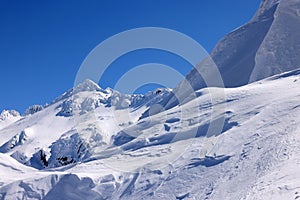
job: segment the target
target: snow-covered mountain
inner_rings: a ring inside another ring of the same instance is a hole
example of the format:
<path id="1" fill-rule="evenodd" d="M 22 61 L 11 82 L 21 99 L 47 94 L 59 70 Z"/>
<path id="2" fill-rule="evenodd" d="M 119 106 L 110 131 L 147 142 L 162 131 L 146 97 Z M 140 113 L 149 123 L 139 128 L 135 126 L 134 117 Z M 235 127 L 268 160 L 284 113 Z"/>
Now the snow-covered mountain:
<path id="1" fill-rule="evenodd" d="M 160 100 L 172 90 L 166 89 L 157 89 L 161 92 L 154 91 L 144 95 L 130 95 L 122 94 L 109 88 L 105 90 L 90 80 L 87 80 L 60 96 L 49 105 L 44 108 L 33 106 L 28 109 L 36 112 L 24 115 L 23 119 L 19 115 L 14 118 L 21 119 L 10 126 L 5 127 L 1 130 L 0 145 L 0 152 L 8 154 L 23 164 L 39 169 L 50 167 L 56 167 L 80 161 L 88 158 L 95 153 L 111 145 L 112 141 L 111 137 L 119 131 L 132 124 L 138 121 L 139 117 L 149 106 Z M 3 111 L 3 116 L 7 111 Z M 10 115 L 7 116 L 10 120 Z"/>
<path id="2" fill-rule="evenodd" d="M 21 117 L 20 115 L 17 111 L 13 110 L 3 110 L 0 115 L 0 129 L 1 129 L 10 124 L 20 119 Z"/>
<path id="3" fill-rule="evenodd" d="M 300 67 L 300 8 L 300 1 L 296 0 L 263 0 L 257 12 L 251 21 L 243 26 L 235 30 L 226 36 L 217 44 L 212 53 L 212 57 L 215 62 L 221 71 L 222 76 L 226 87 L 230 87 L 239 86 L 265 78 L 269 76 L 296 69 Z"/>
<path id="4" fill-rule="evenodd" d="M 97 87 L 90 90 L 86 88 L 74 93 L 75 90 L 70 91 L 56 101 L 37 113 L 24 117 L 18 121 L 0 130 L 1 138 L 0 169 L 0 198 L 5 199 L 121 199 L 294 199 L 299 198 L 300 177 L 299 168 L 300 138 L 299 134 L 300 114 L 299 98 L 300 94 L 300 71 L 297 70 L 275 76 L 259 82 L 237 88 L 225 89 L 226 99 L 221 98 L 212 104 L 210 99 L 211 93 L 218 92 L 223 88 L 207 88 L 196 91 L 198 97 L 182 105 L 138 121 L 138 117 L 147 107 L 147 98 L 152 95 L 151 101 L 167 94 L 169 90 L 142 96 L 123 95 L 109 89 L 103 90 Z M 218 135 L 206 135 L 210 122 L 218 120 L 222 115 L 225 119 L 224 127 Z M 65 109 L 64 105 L 72 97 L 79 109 L 77 119 L 74 118 L 75 113 L 59 114 Z M 134 103 L 126 108 L 115 106 L 125 99 Z M 94 112 L 85 112 L 91 105 L 95 106 Z M 119 101 L 112 101 L 115 97 Z"/>
<path id="5" fill-rule="evenodd" d="M 244 85 L 277 74 L 300 68 L 300 0 L 263 0 L 258 10 L 251 21 L 233 31 L 220 40 L 211 53 L 211 57 L 198 64 L 174 90 L 177 98 L 183 99 L 194 91 L 208 86 L 213 87 L 220 87 L 220 82 L 214 82 L 206 83 L 202 76 L 206 73 L 203 69 L 216 65 L 220 72 L 225 87 L 235 87 Z M 167 107 L 171 107 L 175 105 L 176 98 L 172 97 L 168 103 L 161 103 Z M 205 74 L 212 79 L 216 79 L 215 74 Z M 203 73 L 201 76 L 198 72 Z"/>
<path id="6" fill-rule="evenodd" d="M 299 133 L 300 129 L 300 87 L 299 52 L 300 39 L 299 21 L 300 3 L 296 0 L 263 0 L 259 9 L 251 21 L 224 37 L 217 45 L 212 53 L 212 58 L 220 70 L 226 89 L 213 84 L 206 88 L 203 80 L 196 70 L 192 70 L 182 82 L 174 89 L 158 89 L 143 95 L 122 94 L 110 88 L 103 89 L 94 82 L 87 80 L 61 95 L 48 105 L 35 105 L 28 108 L 22 116 L 17 111 L 3 111 L 0 116 L 0 199 L 166 199 L 300 199 L 300 137 Z M 209 57 L 197 66 L 199 71 L 213 63 Z M 185 84 L 191 84 L 191 90 L 187 89 Z"/>

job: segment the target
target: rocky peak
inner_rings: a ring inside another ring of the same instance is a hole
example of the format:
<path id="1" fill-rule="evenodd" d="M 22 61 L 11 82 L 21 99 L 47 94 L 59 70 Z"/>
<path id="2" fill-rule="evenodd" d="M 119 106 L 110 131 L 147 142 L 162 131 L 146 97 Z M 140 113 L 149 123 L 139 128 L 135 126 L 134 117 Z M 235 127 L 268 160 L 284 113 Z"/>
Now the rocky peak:
<path id="1" fill-rule="evenodd" d="M 14 110 L 3 110 L 0 115 L 0 120 L 3 121 L 9 119 L 15 118 L 16 117 L 20 117 L 20 113 Z"/>

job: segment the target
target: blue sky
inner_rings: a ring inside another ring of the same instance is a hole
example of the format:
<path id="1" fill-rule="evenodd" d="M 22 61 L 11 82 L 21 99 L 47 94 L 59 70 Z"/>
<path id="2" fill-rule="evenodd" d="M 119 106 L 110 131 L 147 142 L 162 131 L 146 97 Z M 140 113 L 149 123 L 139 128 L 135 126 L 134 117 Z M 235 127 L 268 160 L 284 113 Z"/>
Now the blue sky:
<path id="1" fill-rule="evenodd" d="M 15 109 L 22 112 L 29 106 L 33 104 L 43 104 L 52 100 L 73 86 L 76 74 L 81 64 L 90 51 L 105 39 L 118 33 L 129 29 L 143 27 L 162 27 L 176 30 L 189 36 L 198 42 L 209 52 L 220 39 L 227 33 L 245 23 L 251 18 L 259 6 L 260 0 L 188 0 L 147 0 L 107 1 L 101 0 L 79 1 L 75 0 L 71 1 L 30 1 L 1 0 L 0 5 L 0 83 L 1 87 L 0 94 L 0 109 Z M 192 68 L 185 61 L 174 55 L 159 51 L 149 50 L 133 52 L 115 61 L 101 80 L 99 84 L 104 88 L 113 86 L 120 76 L 134 66 L 151 62 L 166 64 L 178 69 L 181 73 L 185 74 Z M 150 88 L 145 87 L 139 91 L 143 92 Z"/>

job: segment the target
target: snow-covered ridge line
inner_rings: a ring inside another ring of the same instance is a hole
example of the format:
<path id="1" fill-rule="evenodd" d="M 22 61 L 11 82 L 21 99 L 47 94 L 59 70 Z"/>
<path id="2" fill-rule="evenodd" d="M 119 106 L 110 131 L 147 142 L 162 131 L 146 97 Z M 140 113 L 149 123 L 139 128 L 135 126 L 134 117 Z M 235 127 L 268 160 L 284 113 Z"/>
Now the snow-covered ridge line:
<path id="1" fill-rule="evenodd" d="M 194 94 L 186 93 L 180 84 L 174 91 L 183 95 L 184 103 L 172 102 L 173 91 L 169 89 L 160 89 L 144 95 L 123 94 L 110 89 L 103 89 L 93 82 L 88 80 L 65 93 L 43 109 L 33 107 L 28 115 L 18 118 L 19 114 L 9 111 L 3 112 L 3 119 L 0 123 L 0 199 L 122 199 L 127 200 L 152 199 L 205 199 L 209 200 L 222 199 L 300 199 L 300 193 L 300 102 L 300 56 L 300 0 L 263 0 L 262 4 L 253 20 L 223 38 L 213 51 L 212 56 L 219 68 L 227 88 L 213 87 L 206 88 L 201 76 L 193 70 L 187 77 L 194 89 Z M 224 118 L 224 123 L 213 123 L 222 126 L 220 133 L 213 128 L 211 134 L 207 132 L 212 122 L 219 122 Z M 213 103 L 211 97 L 213 93 L 224 94 L 225 98 L 217 96 Z M 146 112 L 155 114 L 141 117 Z M 165 109 L 168 104 L 173 105 Z"/>
<path id="2" fill-rule="evenodd" d="M 254 195 L 268 199 L 293 197 L 300 185 L 297 181 L 299 163 L 296 158 L 300 151 L 297 147 L 300 143 L 299 130 L 300 118 L 299 99 L 300 69 L 274 76 L 242 87 L 225 89 L 226 101 L 221 100 L 215 105 L 210 104 L 210 93 L 222 88 L 207 88 L 198 90 L 199 97 L 179 107 L 176 107 L 140 121 L 133 117 L 130 124 L 126 124 L 125 118 L 117 119 L 108 114 L 112 112 L 119 116 L 124 115 L 123 110 L 115 110 L 114 106 L 96 108 L 94 113 L 87 113 L 80 115 L 78 127 L 74 128 L 73 120 L 68 117 L 56 116 L 57 107 L 64 99 L 1 130 L 0 145 L 4 151 L 0 155 L 0 175 L 2 184 L 0 188 L 0 198 L 10 198 L 25 197 L 29 199 L 52 199 L 58 194 L 61 198 L 70 199 L 74 193 L 78 199 L 92 198 L 101 199 L 141 199 L 176 199 L 184 197 L 205 199 L 233 199 L 250 198 Z M 222 114 L 227 119 L 222 133 L 216 136 L 217 140 L 204 136 L 210 119 L 212 106 L 222 106 L 226 104 L 224 113 L 214 113 L 215 121 Z M 82 101 L 96 91 L 83 91 L 77 94 Z M 294 172 L 292 177 L 287 170 L 278 171 L 284 166 Z M 141 107 L 131 113 L 138 112 L 137 116 L 145 109 Z M 62 186 L 70 188 L 68 192 L 61 192 Z M 279 190 L 284 184 L 289 190 Z M 184 111 L 189 115 L 181 115 Z M 19 159 L 18 164 L 13 158 Z M 32 167 L 26 167 L 22 162 Z M 32 198 L 32 191 L 36 194 Z M 115 119 L 121 122 L 116 124 Z M 192 134 L 197 130 L 197 135 Z M 232 188 L 236 189 L 233 193 Z"/>
<path id="3" fill-rule="evenodd" d="M 264 0 L 251 21 L 228 34 L 219 41 L 211 53 L 211 58 L 204 60 L 197 66 L 198 70 L 194 69 L 186 76 L 186 80 L 183 81 L 173 90 L 177 93 L 182 95 L 181 99 L 190 94 L 185 94 L 186 86 L 183 82 L 187 80 L 194 90 L 194 91 L 206 87 L 206 83 L 198 72 L 204 66 L 214 65 L 211 60 L 212 59 L 219 69 L 225 87 L 236 87 L 264 79 L 270 76 L 297 69 L 300 65 L 300 11 L 300 1 L 296 0 Z M 172 105 L 172 102 L 167 103 Z M 214 85 L 210 85 L 212 88 Z"/>
<path id="4" fill-rule="evenodd" d="M 161 88 L 143 95 L 131 94 L 133 95 L 121 94 L 120 92 L 110 89 L 103 90 L 95 83 L 90 80 L 87 80 L 62 95 L 52 103 L 44 107 L 36 106 L 31 106 L 23 117 L 17 119 L 23 119 L 7 125 L 0 131 L 5 137 L 0 138 L 0 152 L 9 154 L 14 158 L 21 163 L 38 169 L 58 167 L 82 161 L 90 157 L 93 153 L 109 146 L 112 142 L 112 138 L 120 130 L 134 123 L 139 119 L 142 112 L 149 107 L 162 99 L 172 91 L 166 88 Z M 44 129 L 43 127 L 51 123 L 51 127 Z M 123 115 L 127 113 L 129 116 Z M 19 127 L 16 130 L 15 126 Z M 94 113 L 97 117 L 95 119 Z"/>

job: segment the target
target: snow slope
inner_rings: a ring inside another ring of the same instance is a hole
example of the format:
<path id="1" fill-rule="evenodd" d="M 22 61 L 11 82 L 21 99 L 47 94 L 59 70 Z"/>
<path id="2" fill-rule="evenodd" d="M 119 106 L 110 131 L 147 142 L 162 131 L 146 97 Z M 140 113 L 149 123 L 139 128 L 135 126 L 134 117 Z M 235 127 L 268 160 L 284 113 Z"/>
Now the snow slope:
<path id="1" fill-rule="evenodd" d="M 277 74 L 300 68 L 300 0 L 263 0 L 258 10 L 250 22 L 234 30 L 220 40 L 211 53 L 211 58 L 208 58 L 199 63 L 174 90 L 177 97 L 171 96 L 168 103 L 161 103 L 168 108 L 176 105 L 176 99 L 183 99 L 192 92 L 207 86 L 212 87 L 220 87 L 220 82 L 210 82 L 209 84 L 203 80 L 203 73 L 212 80 L 216 79 L 215 74 L 207 74 L 201 70 L 216 65 L 220 71 L 225 87 L 235 87 L 244 85 Z M 194 89 L 186 93 L 187 82 Z M 201 71 L 202 75 L 197 72 Z"/>
<path id="2" fill-rule="evenodd" d="M 299 0 L 263 0 L 258 10 L 250 21 L 246 24 L 234 30 L 222 38 L 217 44 L 211 53 L 209 57 L 205 58 L 188 73 L 184 80 L 182 80 L 168 97 L 159 103 L 165 109 L 171 108 L 186 100 L 187 97 L 191 98 L 191 94 L 200 89 L 207 87 L 237 87 L 260 80 L 273 75 L 297 69 L 300 67 L 300 4 Z M 148 110 L 142 117 L 149 116 Z M 214 69 L 217 68 L 218 72 Z"/>
<path id="3" fill-rule="evenodd" d="M 81 103 L 88 99 L 103 100 L 93 112 L 82 112 L 77 120 L 74 113 L 70 116 L 57 115 L 61 110 L 61 105 L 75 94 L 59 99 L 45 109 L 22 119 L 0 130 L 2 146 L 16 133 L 24 131 L 27 138 L 15 147 L 0 154 L 1 181 L 0 194 L 1 199 L 14 199 L 18 198 L 33 199 L 173 199 L 297 199 L 300 191 L 299 155 L 300 107 L 299 100 L 300 69 L 290 72 L 271 77 L 265 80 L 241 87 L 228 89 L 216 88 L 199 89 L 196 93 L 198 97 L 182 105 L 138 121 L 138 117 L 147 107 L 144 100 L 137 100 L 133 107 L 121 108 L 109 105 L 109 91 L 83 89 L 76 93 L 75 103 L 80 112 L 91 106 L 84 107 Z M 224 116 L 224 127 L 220 133 L 207 134 L 209 124 L 219 119 Z M 120 119 L 122 123 L 112 123 L 112 115 L 126 110 L 134 116 L 130 120 Z M 23 153 L 27 158 L 26 166 L 16 161 L 10 156 L 16 152 Z M 211 103 L 211 93 L 219 93 L 221 89 L 227 95 L 225 100 L 221 97 L 215 102 Z M 47 166 L 43 165 L 43 158 L 35 155 L 42 149 L 48 149 L 49 157 L 44 156 L 44 161 L 48 162 Z M 133 97 L 116 93 L 120 99 Z M 31 163 L 32 159 L 28 159 L 33 155 L 40 161 Z M 106 135 L 105 129 L 110 129 L 110 135 Z"/>
<path id="4" fill-rule="evenodd" d="M 251 21 L 224 37 L 217 45 L 212 53 L 212 61 L 209 57 L 196 67 L 200 71 L 216 63 L 221 73 L 226 89 L 222 88 L 220 83 L 212 84 L 207 88 L 205 82 L 194 68 L 174 90 L 166 89 L 159 89 L 144 95 L 136 95 L 122 94 L 109 88 L 103 89 L 89 79 L 63 94 L 48 105 L 30 107 L 22 116 L 14 111 L 3 111 L 0 117 L 0 199 L 182 199 L 300 199 L 300 174 L 299 170 L 300 138 L 300 103 L 299 36 L 299 27 L 300 6 L 298 0 L 263 0 L 259 9 Z M 192 87 L 192 91 L 186 89 L 186 79 Z"/>
<path id="5" fill-rule="evenodd" d="M 8 154 L 20 162 L 29 166 L 39 169 L 47 167 L 55 167 L 79 161 L 86 158 L 108 146 L 112 143 L 111 137 L 119 131 L 137 121 L 142 113 L 151 105 L 163 98 L 166 94 L 170 93 L 170 89 L 160 89 L 159 95 L 154 91 L 144 95 L 130 95 L 122 94 L 109 88 L 105 90 L 100 88 L 98 85 L 88 80 L 73 89 L 69 90 L 46 107 L 22 118 L 19 117 L 13 118 L 17 122 L 7 125 L 0 130 L 1 135 L 0 140 L 0 152 Z"/>

